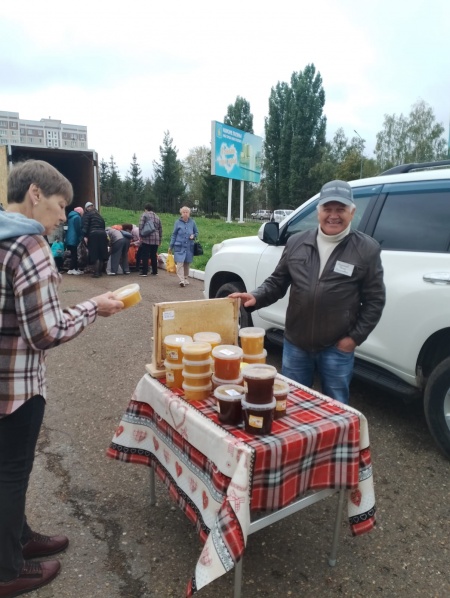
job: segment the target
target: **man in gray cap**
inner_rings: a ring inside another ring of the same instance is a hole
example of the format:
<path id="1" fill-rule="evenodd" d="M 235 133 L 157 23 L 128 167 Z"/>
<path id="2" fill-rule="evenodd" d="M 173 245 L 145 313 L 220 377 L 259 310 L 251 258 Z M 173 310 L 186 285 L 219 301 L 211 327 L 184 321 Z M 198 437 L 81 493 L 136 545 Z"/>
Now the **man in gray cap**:
<path id="1" fill-rule="evenodd" d="M 351 187 L 346 181 L 336 180 L 325 184 L 321 190 L 317 207 L 319 225 L 317 229 L 304 231 L 290 237 L 275 271 L 253 293 L 234 293 L 229 296 L 241 298 L 245 307 L 252 311 L 272 304 L 284 296 L 290 286 L 289 301 L 286 316 L 283 350 L 282 374 L 308 387 L 312 387 L 315 373 L 319 375 L 323 394 L 348 404 L 350 383 L 353 371 L 355 348 L 365 340 L 379 321 L 385 304 L 385 291 L 379 244 L 372 238 L 350 227 L 356 210 Z"/>

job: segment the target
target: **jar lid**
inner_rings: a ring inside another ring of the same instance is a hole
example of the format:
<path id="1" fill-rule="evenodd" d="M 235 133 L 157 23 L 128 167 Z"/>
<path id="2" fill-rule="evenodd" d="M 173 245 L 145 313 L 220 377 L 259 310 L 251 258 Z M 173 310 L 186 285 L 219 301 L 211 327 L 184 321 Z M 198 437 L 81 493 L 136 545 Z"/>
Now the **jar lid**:
<path id="1" fill-rule="evenodd" d="M 242 400 L 245 396 L 245 388 L 242 386 L 234 384 L 225 384 L 217 387 L 214 391 L 214 396 L 218 399 L 225 401 L 236 402 Z"/>
<path id="2" fill-rule="evenodd" d="M 183 355 L 200 355 L 204 353 L 210 353 L 212 348 L 210 344 L 206 342 L 193 342 L 192 340 L 183 344 L 181 348 Z"/>
<path id="3" fill-rule="evenodd" d="M 173 346 L 181 346 L 186 342 L 192 342 L 192 337 L 188 335 L 176 334 L 170 334 L 172 335 L 167 335 L 164 339 L 164 344 L 167 344 Z"/>
<path id="4" fill-rule="evenodd" d="M 183 368 L 182 373 L 183 377 L 187 379 L 193 379 L 210 378 L 212 374 L 212 369 L 208 372 L 204 373 L 194 373 L 186 372 Z"/>
<path id="5" fill-rule="evenodd" d="M 263 328 L 255 327 L 244 327 L 239 330 L 239 337 L 254 338 L 259 338 L 265 336 L 265 331 Z"/>
<path id="6" fill-rule="evenodd" d="M 189 366 L 202 366 L 211 365 L 213 362 L 212 358 L 208 358 L 207 360 L 198 360 L 200 361 L 186 359 L 184 356 L 182 359 L 182 363 Z"/>
<path id="7" fill-rule="evenodd" d="M 246 358 L 253 359 L 262 359 L 267 357 L 267 350 L 263 348 L 263 352 L 259 354 L 243 354 L 243 360 L 245 363 Z"/>
<path id="8" fill-rule="evenodd" d="M 273 395 L 275 396 L 287 394 L 289 391 L 289 386 L 285 381 L 277 379 L 275 379 L 273 389 Z"/>
<path id="9" fill-rule="evenodd" d="M 211 382 L 208 382 L 208 384 L 201 386 L 189 386 L 191 385 L 184 383 L 186 382 L 182 382 L 182 387 L 184 390 L 193 391 L 208 391 L 212 390 L 212 386 Z"/>
<path id="10" fill-rule="evenodd" d="M 181 369 L 183 368 L 183 364 L 173 363 L 166 360 L 165 359 L 164 364 L 165 368 L 168 369 L 174 370 L 177 369 Z"/>
<path id="11" fill-rule="evenodd" d="M 136 293 L 139 293 L 140 289 L 140 288 L 139 284 L 135 283 L 131 284 L 129 284 L 121 287 L 113 292 L 114 298 L 118 300 L 120 300 L 123 298 L 127 297 Z"/>
<path id="12" fill-rule="evenodd" d="M 277 371 L 275 367 L 267 364 L 252 364 L 242 369 L 242 374 L 245 379 L 259 379 L 257 380 L 275 378 Z"/>
<path id="13" fill-rule="evenodd" d="M 230 360 L 241 359 L 243 354 L 243 350 L 239 347 L 234 345 L 218 345 L 212 349 L 212 353 L 213 357 L 224 360 Z"/>
<path id="14" fill-rule="evenodd" d="M 219 333 L 215 332 L 210 332 L 206 331 L 204 332 L 198 332 L 193 335 L 193 340 L 196 342 L 201 342 L 201 341 L 210 343 L 214 343 L 216 344 L 221 343 L 221 336 Z"/>
<path id="15" fill-rule="evenodd" d="M 274 398 L 271 403 L 267 403 L 263 404 L 259 403 L 258 404 L 252 403 L 250 403 L 243 399 L 242 401 L 242 405 L 243 409 L 252 410 L 256 411 L 271 410 L 275 409 L 276 405 L 276 401 Z"/>
<path id="16" fill-rule="evenodd" d="M 231 380 L 226 380 L 216 377 L 214 373 L 212 376 L 212 380 L 214 384 L 219 385 L 225 385 L 234 384 L 239 385 L 243 382 L 243 378 L 241 375 L 239 378 Z"/>

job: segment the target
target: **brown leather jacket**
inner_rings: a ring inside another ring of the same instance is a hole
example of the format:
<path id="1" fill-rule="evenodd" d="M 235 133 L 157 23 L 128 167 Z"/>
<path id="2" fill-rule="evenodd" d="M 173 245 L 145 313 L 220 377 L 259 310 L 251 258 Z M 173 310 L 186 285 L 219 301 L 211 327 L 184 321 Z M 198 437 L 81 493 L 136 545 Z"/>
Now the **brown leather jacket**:
<path id="1" fill-rule="evenodd" d="M 364 341 L 379 321 L 385 304 L 385 290 L 379 243 L 372 238 L 358 231 L 351 231 L 334 249 L 319 279 L 320 258 L 316 242 L 317 229 L 293 235 L 288 241 L 275 271 L 252 293 L 257 300 L 253 309 L 259 309 L 272 304 L 285 295 L 290 285 L 290 292 L 285 325 L 285 338 L 293 344 L 307 351 L 316 351 L 335 344 L 342 338 L 350 336 L 358 346 Z M 335 272 L 338 261 L 344 264 L 343 273 Z"/>

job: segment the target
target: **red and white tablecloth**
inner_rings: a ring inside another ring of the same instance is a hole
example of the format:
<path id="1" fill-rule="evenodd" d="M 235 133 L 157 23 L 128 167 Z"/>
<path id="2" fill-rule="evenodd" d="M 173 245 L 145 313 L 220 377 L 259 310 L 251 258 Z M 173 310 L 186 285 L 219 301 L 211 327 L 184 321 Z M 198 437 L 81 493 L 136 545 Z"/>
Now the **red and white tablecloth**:
<path id="1" fill-rule="evenodd" d="M 361 413 L 281 376 L 290 386 L 286 416 L 273 422 L 271 435 L 255 436 L 247 434 L 242 427 L 219 425 L 214 399 L 191 403 L 185 401 L 181 392 L 170 390 L 161 382 L 145 375 L 138 384 L 107 451 L 109 457 L 127 462 L 151 465 L 187 516 L 196 526 L 204 545 L 194 574 L 188 585 L 185 595 L 189 596 L 232 568 L 243 555 L 251 519 L 251 511 L 278 510 L 308 492 L 327 488 L 348 489 L 348 513 L 351 532 L 355 535 L 370 531 L 375 524 L 375 503 L 367 422 Z"/>

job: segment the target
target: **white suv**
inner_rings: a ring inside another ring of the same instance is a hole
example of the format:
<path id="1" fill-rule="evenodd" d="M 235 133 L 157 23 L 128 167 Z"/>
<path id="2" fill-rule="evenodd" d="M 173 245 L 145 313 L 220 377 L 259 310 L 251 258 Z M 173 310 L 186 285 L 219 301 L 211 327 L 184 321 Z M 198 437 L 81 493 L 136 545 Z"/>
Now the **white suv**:
<path id="1" fill-rule="evenodd" d="M 284 219 L 286 217 L 293 213 L 293 209 L 278 209 L 274 211 L 272 215 L 271 220 L 275 222 L 281 223 Z"/>
<path id="2" fill-rule="evenodd" d="M 423 398 L 426 418 L 430 431 L 441 450 L 450 458 L 450 169 L 449 160 L 437 163 L 397 167 L 377 177 L 350 182 L 357 208 L 352 226 L 374 237 L 381 245 L 387 297 L 382 319 L 368 338 L 356 351 L 355 376 L 407 398 Z M 291 235 L 317 226 L 317 195 L 303 204 L 279 225 L 275 222 L 263 223 L 257 237 L 246 237 L 227 240 L 215 246 L 205 271 L 205 298 L 223 297 L 235 291 L 253 291 L 275 270 L 287 240 Z M 288 294 L 274 304 L 249 314 L 241 308 L 241 325 L 263 326 L 270 341 L 282 342 Z"/>

